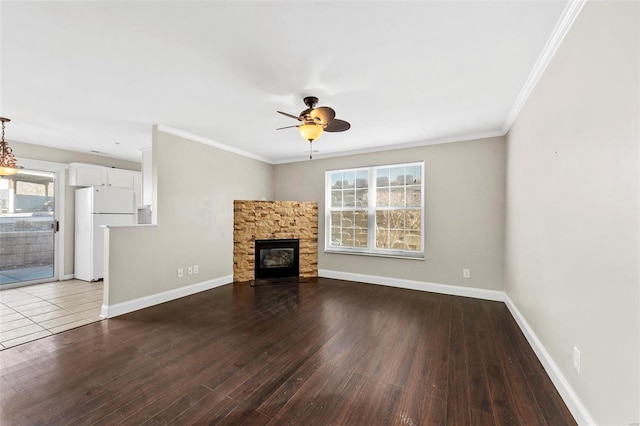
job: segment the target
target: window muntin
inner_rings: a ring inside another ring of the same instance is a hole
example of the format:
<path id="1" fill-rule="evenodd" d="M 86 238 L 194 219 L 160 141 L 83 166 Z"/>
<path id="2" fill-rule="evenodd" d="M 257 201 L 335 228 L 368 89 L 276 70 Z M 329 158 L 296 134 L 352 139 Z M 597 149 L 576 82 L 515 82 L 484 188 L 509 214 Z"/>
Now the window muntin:
<path id="1" fill-rule="evenodd" d="M 405 257 L 424 258 L 424 249 L 423 220 L 424 216 L 423 187 L 423 162 L 330 171 L 326 171 L 326 233 L 325 250 L 331 252 L 366 254 Z"/>

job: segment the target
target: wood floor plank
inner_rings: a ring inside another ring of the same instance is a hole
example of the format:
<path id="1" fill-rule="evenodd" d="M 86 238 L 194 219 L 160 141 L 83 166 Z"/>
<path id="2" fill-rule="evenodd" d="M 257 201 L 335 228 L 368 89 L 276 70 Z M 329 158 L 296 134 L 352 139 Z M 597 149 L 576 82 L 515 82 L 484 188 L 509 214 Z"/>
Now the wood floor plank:
<path id="1" fill-rule="evenodd" d="M 309 424 L 318 414 L 319 410 L 323 410 L 329 403 L 327 395 L 330 397 L 336 393 L 336 390 L 344 388 L 347 384 L 352 373 L 345 371 L 343 367 L 330 364 L 322 364 L 311 376 L 303 386 L 283 407 L 274 417 L 271 423 L 275 425 L 286 423 L 299 424 Z M 353 399 L 353 395 L 350 399 L 345 399 L 345 403 L 350 403 Z"/>
<path id="2" fill-rule="evenodd" d="M 469 402 L 470 410 L 474 410 L 485 413 L 493 416 L 493 412 L 486 373 L 482 359 L 478 354 L 479 342 L 478 330 L 483 328 L 483 323 L 477 320 L 481 317 L 481 308 L 477 301 L 464 298 L 461 302 L 463 310 L 464 343 L 466 366 L 466 378 L 469 388 Z"/>
<path id="3" fill-rule="evenodd" d="M 195 402 L 186 410 L 166 424 L 180 425 L 193 424 L 216 424 L 221 421 L 232 411 L 238 406 L 239 402 L 235 401 L 228 397 L 220 393 L 214 392 L 209 392 L 200 400 Z"/>
<path id="4" fill-rule="evenodd" d="M 465 339 L 463 313 L 462 307 L 460 301 L 456 301 L 452 306 L 451 323 L 451 329 L 449 337 L 448 390 L 446 401 L 447 401 L 447 424 L 454 425 L 470 424 L 470 414 L 469 385 L 467 381 L 467 364 L 465 348 Z"/>
<path id="5" fill-rule="evenodd" d="M 486 412 L 473 409 L 471 409 L 471 425 L 478 426 L 495 426 L 495 419 L 493 415 Z"/>
<path id="6" fill-rule="evenodd" d="M 320 403 L 315 405 L 315 410 L 308 410 L 307 417 L 302 421 L 319 424 L 327 423 L 342 424 L 349 424 L 347 420 L 349 415 L 354 409 L 358 396 L 369 379 L 357 373 L 353 373 L 344 377 L 344 383 L 339 386 L 339 392 L 326 392 L 323 399 Z M 353 396 L 347 402 L 341 397 L 346 394 Z"/>
<path id="7" fill-rule="evenodd" d="M 310 354 L 298 368 L 286 377 L 284 379 L 278 388 L 258 407 L 258 411 L 271 417 L 275 417 L 280 410 L 287 404 L 306 383 L 309 378 L 317 371 L 321 364 L 325 364 L 334 367 L 338 367 L 342 364 L 333 361 L 337 359 L 332 356 L 335 352 L 327 350 L 327 347 L 334 348 L 339 347 L 345 352 L 349 353 L 351 349 L 355 346 L 355 340 L 344 342 L 345 333 L 344 330 L 339 330 L 313 355 Z"/>
<path id="8" fill-rule="evenodd" d="M 576 424 L 504 304 L 411 290 L 328 279 L 311 279 L 304 283 L 252 287 L 246 283 L 228 285 L 4 350 L 0 362 L 0 421 L 1 425 L 62 424 L 272 424 L 337 425 L 360 424 L 382 425 L 507 424 Z"/>
<path id="9" fill-rule="evenodd" d="M 511 396 L 507 387 L 507 378 L 501 365 L 490 364 L 486 366 L 491 396 L 491 400 L 493 408 L 495 421 L 497 425 L 509 425 L 520 424 L 520 420 L 516 412 Z"/>
<path id="10" fill-rule="evenodd" d="M 522 423 L 532 423 L 538 425 L 546 425 L 547 423 L 542 414 L 535 398 L 530 389 L 528 381 L 520 366 L 520 363 L 511 346 L 505 333 L 497 333 L 494 340 L 501 355 L 502 363 L 505 373 L 508 378 L 508 386 L 509 392 L 514 401 L 519 402 L 513 404 Z"/>

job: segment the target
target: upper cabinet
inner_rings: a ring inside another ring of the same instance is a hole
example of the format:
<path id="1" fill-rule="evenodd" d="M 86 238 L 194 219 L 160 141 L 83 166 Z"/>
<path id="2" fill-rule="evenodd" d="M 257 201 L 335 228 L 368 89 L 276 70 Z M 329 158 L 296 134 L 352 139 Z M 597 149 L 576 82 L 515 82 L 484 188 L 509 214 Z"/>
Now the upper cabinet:
<path id="1" fill-rule="evenodd" d="M 136 195 L 136 204 L 142 205 L 142 179 L 141 172 L 134 171 L 80 163 L 69 163 L 69 186 L 87 187 L 88 186 L 111 186 L 131 189 L 135 191 Z"/>
<path id="2" fill-rule="evenodd" d="M 134 174 L 141 174 L 138 172 L 133 172 L 125 170 L 117 169 L 107 169 L 106 172 L 107 173 L 106 180 L 107 186 L 119 187 L 133 189 L 135 188 L 134 183 Z"/>
<path id="3" fill-rule="evenodd" d="M 107 185 L 107 172 L 108 168 L 100 166 L 95 166 L 80 164 L 75 164 L 71 163 L 69 169 L 69 186 L 79 186 L 83 187 L 90 186 L 103 186 Z"/>

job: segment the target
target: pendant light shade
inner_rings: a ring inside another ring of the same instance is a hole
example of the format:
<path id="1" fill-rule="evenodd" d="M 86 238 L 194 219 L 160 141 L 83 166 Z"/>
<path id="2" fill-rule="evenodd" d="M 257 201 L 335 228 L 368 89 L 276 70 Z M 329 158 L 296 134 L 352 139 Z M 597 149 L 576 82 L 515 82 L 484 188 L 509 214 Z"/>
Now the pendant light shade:
<path id="1" fill-rule="evenodd" d="M 8 176 L 13 175 L 17 173 L 19 169 L 18 168 L 4 167 L 0 167 L 0 176 Z"/>
<path id="2" fill-rule="evenodd" d="M 5 140 L 5 123 L 11 121 L 8 118 L 0 117 L 0 120 L 2 124 L 2 138 L 0 141 L 0 176 L 8 176 L 16 174 L 22 167 L 17 165 L 16 161 L 11 149 L 8 144 Z"/>

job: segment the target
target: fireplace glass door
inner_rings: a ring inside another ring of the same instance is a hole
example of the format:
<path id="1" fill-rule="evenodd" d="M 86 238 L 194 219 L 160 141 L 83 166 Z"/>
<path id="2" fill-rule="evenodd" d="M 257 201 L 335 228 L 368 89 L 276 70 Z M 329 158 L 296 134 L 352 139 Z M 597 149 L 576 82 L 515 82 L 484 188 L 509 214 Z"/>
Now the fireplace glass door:
<path id="1" fill-rule="evenodd" d="M 290 277 L 299 275 L 299 240 L 295 239 L 283 239 L 279 240 L 255 240 L 255 279 L 263 278 Z"/>

